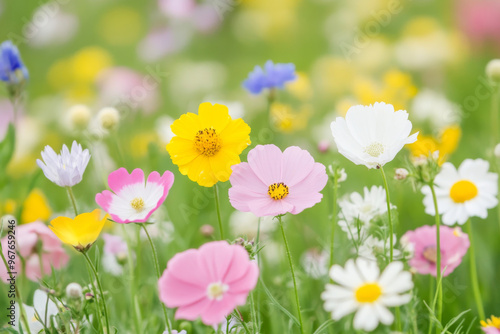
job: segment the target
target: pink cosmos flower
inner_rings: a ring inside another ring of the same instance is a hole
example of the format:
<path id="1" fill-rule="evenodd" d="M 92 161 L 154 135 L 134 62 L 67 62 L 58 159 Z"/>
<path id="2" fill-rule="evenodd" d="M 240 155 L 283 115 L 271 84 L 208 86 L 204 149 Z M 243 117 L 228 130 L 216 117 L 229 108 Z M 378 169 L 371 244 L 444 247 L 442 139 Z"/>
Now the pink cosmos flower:
<path id="1" fill-rule="evenodd" d="M 20 256 L 22 256 L 25 262 L 25 273 L 27 278 L 35 282 L 44 275 L 51 275 L 52 268 L 59 269 L 65 266 L 68 262 L 69 258 L 64 249 L 61 242 L 43 222 L 34 222 L 15 227 L 16 244 L 16 250 L 20 255 L 16 255 L 14 271 L 19 274 L 23 268 Z M 7 260 L 9 247 L 8 236 L 1 239 L 2 250 Z M 0 267 L 0 276 L 5 283 L 10 276 L 9 275 L 3 263 Z M 42 253 L 41 262 L 38 253 Z M 39 252 L 36 251 L 39 244 L 40 246 Z"/>
<path id="2" fill-rule="evenodd" d="M 493 0 L 462 0 L 457 2 L 457 20 L 465 34 L 469 37 L 474 47 L 483 46 L 492 46 L 498 48 L 498 43 L 500 43 L 500 22 L 499 18 L 500 14 L 500 2 Z"/>
<path id="3" fill-rule="evenodd" d="M 102 236 L 104 240 L 104 252 L 110 254 L 120 257 L 126 256 L 128 249 L 127 243 L 119 236 L 105 233 Z"/>
<path id="4" fill-rule="evenodd" d="M 108 184 L 113 192 L 106 190 L 96 195 L 96 202 L 108 213 L 109 213 L 114 221 L 119 223 L 146 222 L 154 211 L 163 203 L 174 181 L 174 176 L 172 172 L 166 170 L 162 177 L 158 172 L 152 172 L 148 177 L 147 181 L 145 182 L 144 172 L 140 169 L 134 169 L 130 175 L 125 168 L 121 168 L 109 174 L 108 179 Z"/>
<path id="5" fill-rule="evenodd" d="M 175 319 L 184 319 L 192 321 L 200 317 L 203 323 L 207 325 L 216 325 L 224 321 L 226 316 L 230 314 L 237 306 L 245 304 L 249 292 L 255 288 L 259 273 L 258 265 L 249 259 L 247 251 L 241 245 L 231 245 L 224 241 L 215 241 L 203 245 L 198 249 L 191 249 L 177 254 L 168 262 L 167 267 L 158 283 L 160 300 L 169 308 L 178 308 L 175 315 Z"/>
<path id="6" fill-rule="evenodd" d="M 423 226 L 413 231 L 409 231 L 402 237 L 401 242 L 413 248 L 414 254 L 412 258 L 409 262 L 410 266 L 414 268 L 419 274 L 430 274 L 436 277 L 436 263 L 437 259 L 436 240 L 436 225 L 432 226 Z M 443 276 L 451 274 L 454 270 L 460 264 L 470 245 L 469 239 L 467 234 L 463 233 L 459 227 L 453 228 L 446 226 L 440 226 L 441 266 L 441 271 L 445 270 Z"/>
<path id="7" fill-rule="evenodd" d="M 328 178 L 324 165 L 315 162 L 313 158 L 307 151 L 295 146 L 289 147 L 283 152 L 275 145 L 258 145 L 248 153 L 248 163 L 242 163 L 232 166 L 233 173 L 231 174 L 230 181 L 232 186 L 229 190 L 229 199 L 233 207 L 241 211 L 253 213 L 257 216 L 274 216 L 287 213 L 297 214 L 321 201 L 322 197 L 321 191 L 326 185 Z"/>

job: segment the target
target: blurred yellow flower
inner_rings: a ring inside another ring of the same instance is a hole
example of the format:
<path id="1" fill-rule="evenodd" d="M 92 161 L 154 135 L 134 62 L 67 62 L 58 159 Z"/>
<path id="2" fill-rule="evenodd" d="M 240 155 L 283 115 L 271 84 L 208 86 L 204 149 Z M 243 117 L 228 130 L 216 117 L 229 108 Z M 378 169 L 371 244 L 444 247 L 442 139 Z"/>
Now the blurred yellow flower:
<path id="1" fill-rule="evenodd" d="M 17 209 L 17 204 L 15 200 L 11 199 L 8 199 L 2 204 L 1 215 L 11 214 L 10 215 L 14 214 L 16 209 Z"/>
<path id="2" fill-rule="evenodd" d="M 71 72 L 76 82 L 89 83 L 93 83 L 99 74 L 105 69 L 112 65 L 112 59 L 109 53 L 104 49 L 94 46 L 81 49 L 73 56 L 71 62 Z"/>
<path id="3" fill-rule="evenodd" d="M 101 36 L 108 44 L 121 46 L 134 45 L 141 36 L 143 23 L 142 25 L 141 15 L 134 9 L 129 7 L 117 7 L 105 14 L 100 21 L 99 30 Z"/>
<path id="4" fill-rule="evenodd" d="M 276 102 L 271 105 L 270 109 L 270 113 L 271 123 L 280 131 L 286 133 L 290 133 L 304 129 L 307 126 L 308 120 L 311 114 L 311 109 L 309 105 L 305 105 L 298 111 L 294 111 L 290 105 L 282 103 Z"/>
<path id="5" fill-rule="evenodd" d="M 312 78 L 314 85 L 323 98 L 331 100 L 340 95 L 349 92 L 353 84 L 353 80 L 356 72 L 354 66 L 345 59 L 337 57 L 322 57 L 314 64 Z"/>
<path id="6" fill-rule="evenodd" d="M 33 189 L 25 200 L 23 204 L 21 216 L 21 223 L 29 223 L 37 221 L 46 221 L 51 217 L 52 212 L 46 197 L 39 189 Z"/>
<path id="7" fill-rule="evenodd" d="M 311 85 L 309 78 L 306 73 L 300 72 L 296 72 L 297 78 L 294 80 L 286 84 L 286 89 L 294 96 L 300 100 L 305 101 L 303 100 L 308 100 L 312 97 L 313 93 Z"/>
<path id="8" fill-rule="evenodd" d="M 420 134 L 416 142 L 408 145 L 410 151 L 412 156 L 417 158 L 419 157 L 426 156 L 439 150 L 439 157 L 438 162 L 440 166 L 447 160 L 449 155 L 453 153 L 457 148 L 461 135 L 461 130 L 459 126 L 454 125 L 446 128 L 442 131 L 439 137 L 435 138 L 431 136 L 427 136 Z"/>
<path id="9" fill-rule="evenodd" d="M 159 139 L 157 133 L 146 132 L 148 133 L 143 133 L 137 134 L 131 139 L 130 144 L 131 153 L 134 157 L 138 157 L 138 158 L 147 156 L 149 146 L 152 142 L 155 146 Z"/>
<path id="10" fill-rule="evenodd" d="M 179 166 L 180 173 L 187 176 L 193 181 L 202 186 L 211 187 L 219 181 L 224 182 L 228 180 L 232 172 L 231 166 L 240 163 L 239 155 L 250 143 L 250 127 L 240 118 L 232 120 L 228 113 L 228 107 L 218 104 L 207 103 L 200 104 L 198 114 L 190 113 L 184 114 L 172 124 L 171 129 L 175 135 L 166 148 L 171 157 L 173 163 Z"/>
<path id="11" fill-rule="evenodd" d="M 73 219 L 61 216 L 51 221 L 49 227 L 62 242 L 73 246 L 78 251 L 87 251 L 97 239 L 108 219 L 109 215 L 107 214 L 101 219 L 101 210 L 97 209 L 89 213 L 84 213 L 77 216 Z"/>

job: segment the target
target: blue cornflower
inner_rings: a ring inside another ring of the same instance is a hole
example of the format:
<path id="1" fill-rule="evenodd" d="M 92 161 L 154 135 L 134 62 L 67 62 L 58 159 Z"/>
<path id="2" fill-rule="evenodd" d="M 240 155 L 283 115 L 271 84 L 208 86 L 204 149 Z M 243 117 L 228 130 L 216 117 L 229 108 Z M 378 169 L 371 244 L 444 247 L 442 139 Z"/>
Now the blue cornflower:
<path id="1" fill-rule="evenodd" d="M 17 47 L 9 40 L 3 42 L 0 46 L 0 80 L 5 82 L 9 84 L 16 85 L 28 79 L 29 75 L 27 69 L 24 65 Z"/>
<path id="2" fill-rule="evenodd" d="M 254 70 L 250 73 L 247 79 L 243 82 L 243 86 L 252 94 L 259 94 L 263 90 L 277 88 L 283 89 L 286 82 L 296 80 L 295 67 L 294 63 L 282 64 L 275 64 L 270 60 L 268 60 L 263 68 L 259 66 L 255 66 Z"/>

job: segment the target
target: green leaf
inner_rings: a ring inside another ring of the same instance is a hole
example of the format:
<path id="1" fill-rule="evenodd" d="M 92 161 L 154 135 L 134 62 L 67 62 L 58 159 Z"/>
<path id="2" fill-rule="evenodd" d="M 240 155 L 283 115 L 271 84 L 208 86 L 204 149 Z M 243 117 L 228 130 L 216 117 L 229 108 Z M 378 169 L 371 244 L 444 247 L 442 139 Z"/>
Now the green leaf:
<path id="1" fill-rule="evenodd" d="M 329 319 L 319 326 L 313 334 L 318 334 L 322 333 L 325 330 L 336 321 L 332 320 L 334 319 Z"/>
<path id="2" fill-rule="evenodd" d="M 260 278 L 260 282 L 263 287 L 265 292 L 271 301 L 271 305 L 274 305 L 286 315 L 300 328 L 300 324 L 296 317 L 294 316 L 277 301 L 272 295 L 262 280 Z"/>

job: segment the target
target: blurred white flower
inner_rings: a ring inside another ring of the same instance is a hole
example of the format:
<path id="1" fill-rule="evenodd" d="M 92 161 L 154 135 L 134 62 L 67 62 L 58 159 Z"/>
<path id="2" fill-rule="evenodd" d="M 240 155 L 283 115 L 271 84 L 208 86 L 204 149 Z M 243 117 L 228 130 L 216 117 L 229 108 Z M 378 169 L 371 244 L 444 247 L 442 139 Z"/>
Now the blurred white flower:
<path id="1" fill-rule="evenodd" d="M 314 248 L 308 250 L 302 255 L 301 260 L 301 264 L 306 274 L 314 279 L 318 279 L 327 275 L 328 272 L 329 256 L 328 252 L 319 250 Z"/>
<path id="2" fill-rule="evenodd" d="M 38 333 L 44 330 L 46 326 L 50 327 L 51 319 L 52 317 L 57 315 L 59 310 L 57 306 L 49 297 L 46 292 L 41 290 L 37 289 L 34 294 L 33 301 L 33 307 L 23 304 L 23 306 L 26 316 L 28 323 L 30 333 Z M 15 322 L 14 329 L 20 331 L 20 317 L 16 317 Z M 16 302 L 16 314 L 20 314 L 20 310 L 18 305 Z M 25 332 L 28 330 L 23 323 L 22 327 Z"/>
<path id="3" fill-rule="evenodd" d="M 496 145 L 494 149 L 494 153 L 495 157 L 500 158 L 500 143 Z"/>
<path id="4" fill-rule="evenodd" d="M 206 99 L 206 101 L 211 103 L 214 104 L 218 104 L 225 105 L 228 109 L 229 115 L 230 115 L 232 119 L 243 118 L 245 115 L 245 110 L 244 106 L 241 102 L 237 101 L 220 101 L 216 100 Z"/>
<path id="5" fill-rule="evenodd" d="M 500 82 L 500 59 L 493 59 L 487 64 L 486 69 L 486 74 L 490 80 L 496 83 Z"/>
<path id="6" fill-rule="evenodd" d="M 109 154 L 109 151 L 107 145 L 100 141 L 95 141 L 91 143 L 89 148 L 94 158 L 93 163 L 94 170 L 96 174 L 102 176 L 104 184 L 107 184 L 107 176 L 113 171 L 117 169 L 117 166 L 115 162 Z"/>
<path id="7" fill-rule="evenodd" d="M 66 287 L 66 296 L 69 298 L 75 299 L 79 299 L 83 297 L 83 290 L 80 284 L 74 282 L 69 284 Z"/>
<path id="8" fill-rule="evenodd" d="M 67 120 L 69 124 L 72 129 L 80 129 L 80 130 L 84 129 L 88 126 L 90 121 L 92 117 L 92 113 L 89 107 L 85 105 L 75 105 L 70 107 L 66 114 Z"/>
<path id="9" fill-rule="evenodd" d="M 246 236 L 249 240 L 256 239 L 258 228 L 259 218 L 250 212 L 234 211 L 231 215 L 229 219 L 229 224 L 232 232 L 234 236 Z M 276 229 L 277 225 L 277 222 L 273 220 L 273 216 L 268 216 L 260 218 L 260 238 L 266 238 L 267 235 Z"/>
<path id="10" fill-rule="evenodd" d="M 373 261 L 377 261 L 377 255 L 383 255 L 389 258 L 390 254 L 390 237 L 385 242 L 378 238 L 370 235 L 361 242 L 357 250 L 358 256 Z M 393 258 L 397 259 L 401 256 L 401 252 L 397 249 L 393 249 Z M 397 238 L 394 233 L 392 240 L 393 240 L 393 246 L 395 246 L 397 242 Z"/>
<path id="11" fill-rule="evenodd" d="M 164 145 L 167 145 L 170 141 L 175 135 L 171 128 L 172 123 L 173 125 L 174 120 L 173 118 L 167 115 L 166 115 L 159 117 L 156 121 L 156 126 L 155 128 L 158 135 L 158 136 Z"/>
<path id="12" fill-rule="evenodd" d="M 47 179 L 62 187 L 71 187 L 81 182 L 85 170 L 90 159 L 90 155 L 88 149 L 83 150 L 81 145 L 74 141 L 71 150 L 64 144 L 59 155 L 49 146 L 46 146 L 44 150 L 41 153 L 43 161 L 37 158 L 37 164 L 42 170 Z"/>
<path id="13" fill-rule="evenodd" d="M 120 115 L 118 110 L 112 107 L 106 107 L 101 109 L 98 113 L 97 117 L 99 121 L 99 125 L 104 129 L 106 130 L 110 130 L 116 127 L 118 124 L 120 120 Z"/>
<path id="14" fill-rule="evenodd" d="M 394 316 L 388 308 L 407 304 L 411 299 L 411 293 L 403 294 L 413 288 L 412 275 L 404 269 L 403 263 L 398 261 L 390 263 L 381 274 L 376 262 L 366 260 L 362 258 L 348 260 L 343 268 L 335 264 L 330 270 L 330 278 L 339 285 L 327 284 L 326 289 L 320 297 L 325 301 L 324 309 L 329 312 L 334 320 L 338 320 L 351 313 L 356 312 L 353 322 L 353 327 L 357 330 L 372 331 L 378 326 L 379 322 L 389 326 L 394 320 Z"/>
<path id="15" fill-rule="evenodd" d="M 117 277 L 121 276 L 124 272 L 123 267 L 118 261 L 115 255 L 114 255 L 110 253 L 104 253 L 102 257 L 102 264 L 104 271 L 105 271 L 114 276 Z"/>
<path id="16" fill-rule="evenodd" d="M 418 122 L 423 122 L 427 121 L 431 123 L 432 126 L 439 129 L 454 124 L 459 123 L 461 118 L 461 113 L 460 106 L 450 101 L 441 93 L 428 89 L 424 89 L 413 99 L 411 107 L 411 119 Z"/>
<path id="17" fill-rule="evenodd" d="M 395 171 L 395 179 L 398 180 L 403 180 L 407 178 L 409 174 L 409 171 L 407 169 L 403 168 L 397 168 Z"/>
<path id="18" fill-rule="evenodd" d="M 74 37 L 78 29 L 79 21 L 77 16 L 63 11 L 59 2 L 60 1 L 53 1 L 44 4 L 37 9 L 33 15 L 31 22 L 27 24 L 28 29 L 27 38 L 30 45 L 37 48 L 66 43 Z"/>
<path id="19" fill-rule="evenodd" d="M 417 139 L 417 133 L 410 136 L 412 124 L 408 119 L 408 113 L 403 110 L 395 111 L 392 105 L 381 102 L 368 106 L 364 106 L 360 105 L 351 107 L 348 111 L 345 118 L 339 116 L 331 125 L 332 133 L 339 152 L 354 163 L 358 165 L 364 165 L 369 168 L 378 168 L 393 160 L 398 152 L 402 149 L 405 144 L 414 143 Z"/>

